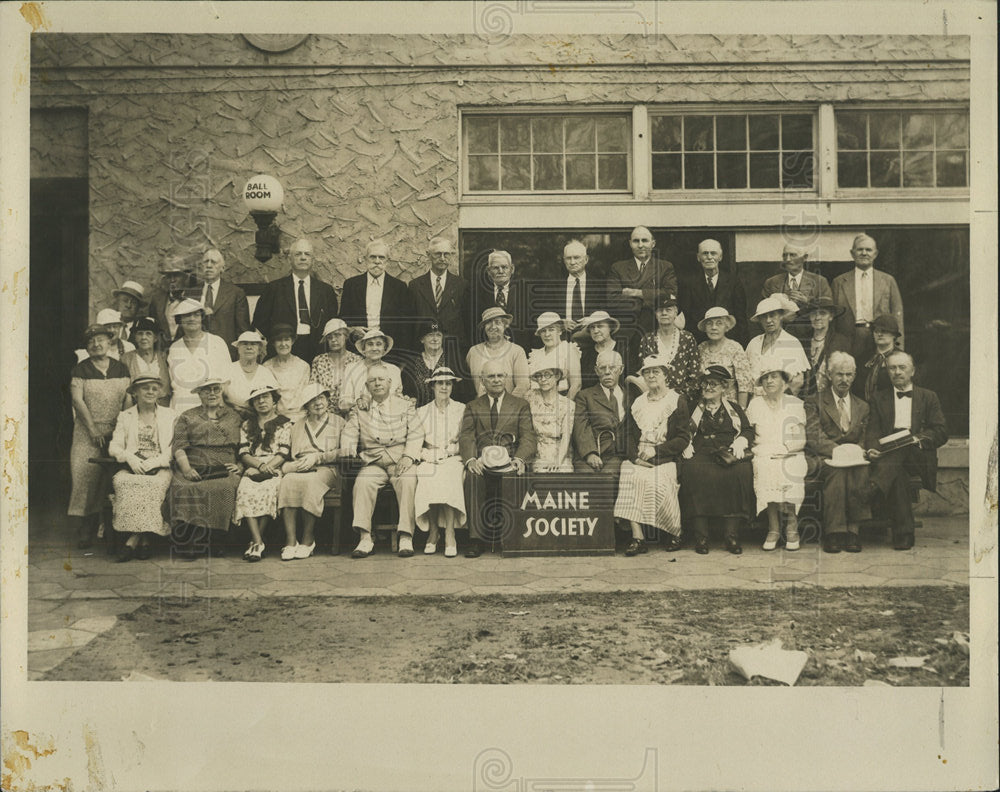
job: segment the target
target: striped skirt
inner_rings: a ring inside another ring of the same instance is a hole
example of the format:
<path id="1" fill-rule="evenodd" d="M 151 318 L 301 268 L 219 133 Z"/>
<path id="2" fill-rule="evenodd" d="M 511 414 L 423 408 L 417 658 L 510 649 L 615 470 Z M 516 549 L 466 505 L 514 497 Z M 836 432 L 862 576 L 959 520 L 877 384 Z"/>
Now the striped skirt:
<path id="1" fill-rule="evenodd" d="M 621 466 L 619 489 L 614 509 L 614 517 L 654 527 L 675 536 L 681 535 L 681 526 L 676 463 L 671 462 L 652 467 L 637 466 L 625 460 Z"/>

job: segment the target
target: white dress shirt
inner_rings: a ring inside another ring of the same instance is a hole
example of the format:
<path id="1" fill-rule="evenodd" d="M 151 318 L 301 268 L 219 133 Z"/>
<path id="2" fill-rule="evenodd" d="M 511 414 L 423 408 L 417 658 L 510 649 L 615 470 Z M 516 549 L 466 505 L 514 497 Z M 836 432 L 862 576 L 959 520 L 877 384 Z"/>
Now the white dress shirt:
<path id="1" fill-rule="evenodd" d="M 787 284 L 789 291 L 794 291 L 799 290 L 801 281 L 801 272 L 797 275 L 788 275 Z"/>
<path id="2" fill-rule="evenodd" d="M 870 322 L 874 320 L 873 311 L 873 269 L 864 270 L 855 267 L 855 297 L 856 307 L 855 318 L 856 322 Z"/>
<path id="3" fill-rule="evenodd" d="M 385 274 L 381 275 L 377 279 L 368 274 L 366 294 L 366 306 L 367 328 L 379 328 L 381 319 L 381 307 L 384 285 Z"/>
<path id="4" fill-rule="evenodd" d="M 910 397 L 900 398 L 896 395 L 899 391 L 893 387 L 894 415 L 895 413 L 894 426 L 895 429 L 912 429 L 912 410 L 913 400 L 912 395 Z M 912 385 L 908 389 L 902 392 L 908 392 L 912 394 Z"/>

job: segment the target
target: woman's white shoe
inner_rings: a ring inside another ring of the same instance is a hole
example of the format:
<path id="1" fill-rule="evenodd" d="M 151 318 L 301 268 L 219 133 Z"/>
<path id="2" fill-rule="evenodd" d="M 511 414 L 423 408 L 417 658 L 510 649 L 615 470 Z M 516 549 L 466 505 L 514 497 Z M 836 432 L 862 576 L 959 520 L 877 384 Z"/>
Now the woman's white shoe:
<path id="1" fill-rule="evenodd" d="M 295 546 L 295 552 L 294 559 L 305 559 L 311 557 L 313 554 L 315 549 L 316 543 L 314 542 L 308 545 L 300 543 Z"/>
<path id="2" fill-rule="evenodd" d="M 288 561 L 293 560 L 297 557 L 296 552 L 299 545 L 287 545 L 283 547 L 280 556 L 282 561 Z"/>

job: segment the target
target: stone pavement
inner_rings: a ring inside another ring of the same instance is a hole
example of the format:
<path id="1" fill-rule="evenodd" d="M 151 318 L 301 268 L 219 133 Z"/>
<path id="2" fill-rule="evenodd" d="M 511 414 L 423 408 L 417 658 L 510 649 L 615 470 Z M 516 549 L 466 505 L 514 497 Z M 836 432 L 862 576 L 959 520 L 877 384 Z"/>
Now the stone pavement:
<path id="1" fill-rule="evenodd" d="M 378 543 L 375 556 L 360 560 L 323 554 L 306 560 L 283 562 L 277 557 L 280 547 L 272 547 L 261 563 L 249 564 L 239 556 L 180 563 L 162 552 L 149 560 L 117 564 L 100 548 L 86 555 L 62 539 L 51 536 L 30 542 L 28 582 L 29 601 L 28 628 L 29 678 L 33 680 L 115 623 L 116 618 L 156 598 L 168 603 L 193 598 L 250 598 L 276 596 L 365 596 L 517 594 L 715 589 L 765 590 L 788 587 L 967 585 L 969 578 L 969 518 L 962 516 L 924 517 L 912 551 L 894 551 L 881 536 L 863 536 L 863 553 L 826 555 L 817 544 L 806 544 L 798 551 L 766 552 L 745 540 L 743 556 L 730 555 L 715 541 L 708 556 L 699 556 L 689 547 L 671 554 L 652 544 L 649 554 L 628 559 L 624 555 L 566 558 L 501 558 L 499 554 L 470 559 L 416 554 L 411 560 L 394 557 L 385 542 Z"/>

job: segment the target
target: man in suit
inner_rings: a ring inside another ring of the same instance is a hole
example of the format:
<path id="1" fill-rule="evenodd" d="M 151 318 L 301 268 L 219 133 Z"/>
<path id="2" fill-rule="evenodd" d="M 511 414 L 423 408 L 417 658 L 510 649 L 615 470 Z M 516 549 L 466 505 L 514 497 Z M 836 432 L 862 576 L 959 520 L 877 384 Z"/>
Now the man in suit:
<path id="1" fill-rule="evenodd" d="M 513 341 L 526 350 L 530 349 L 535 339 L 524 281 L 514 279 L 515 267 L 509 252 L 501 250 L 495 250 L 489 253 L 486 270 L 486 277 L 476 285 L 473 302 L 474 308 L 472 326 L 477 327 L 484 311 L 492 307 L 501 307 L 513 317 L 508 331 Z M 469 343 L 478 343 L 480 339 L 472 338 Z"/>
<path id="2" fill-rule="evenodd" d="M 404 282 L 388 274 L 386 269 L 390 256 L 389 246 L 383 240 L 374 240 L 366 246 L 367 273 L 347 278 L 343 287 L 340 317 L 352 328 L 380 329 L 394 340 L 396 351 L 389 362 L 402 364 L 402 349 L 416 349 L 416 340 L 412 338 L 412 322 L 414 311 L 410 292 Z"/>
<path id="3" fill-rule="evenodd" d="M 643 226 L 638 226 L 632 230 L 629 241 L 632 252 L 632 258 L 612 263 L 607 280 L 607 298 L 611 307 L 611 312 L 621 322 L 623 331 L 636 345 L 642 334 L 653 331 L 657 326 L 653 309 L 661 296 L 678 293 L 677 278 L 672 263 L 654 255 L 656 242 L 649 229 Z"/>
<path id="4" fill-rule="evenodd" d="M 869 516 L 868 504 L 869 486 L 867 466 L 832 467 L 828 464 L 837 445 L 850 444 L 863 447 L 869 418 L 869 408 L 866 402 L 850 393 L 856 373 L 856 363 L 850 355 L 839 350 L 830 354 L 827 367 L 831 385 L 805 401 L 807 441 L 805 451 L 808 467 L 808 478 L 818 480 L 821 486 L 824 539 L 823 549 L 828 553 L 861 552 L 858 524 Z"/>
<path id="5" fill-rule="evenodd" d="M 747 341 L 747 308 L 745 291 L 742 284 L 734 272 L 720 270 L 723 254 L 721 244 L 712 238 L 700 242 L 697 249 L 697 259 L 701 267 L 698 274 L 682 280 L 678 292 L 679 306 L 685 317 L 686 327 L 700 343 L 708 338 L 697 326 L 710 307 L 724 307 L 736 320 L 736 324 L 728 336 L 742 345 Z"/>
<path id="6" fill-rule="evenodd" d="M 206 309 L 207 323 L 207 331 L 223 338 L 230 349 L 232 359 L 236 360 L 236 350 L 233 343 L 240 334 L 250 329 L 249 305 L 245 294 L 242 289 L 231 282 L 221 278 L 226 268 L 226 263 L 220 251 L 211 247 L 203 254 L 200 264 L 200 276 L 203 283 L 200 301 Z"/>
<path id="7" fill-rule="evenodd" d="M 855 265 L 854 269 L 835 278 L 832 285 L 832 295 L 835 303 L 846 308 L 838 320 L 838 331 L 852 339 L 852 355 L 859 361 L 869 360 L 874 351 L 870 328 L 875 318 L 884 314 L 892 315 L 896 321 L 900 335 L 897 342 L 899 348 L 903 349 L 904 322 L 902 298 L 897 284 L 893 276 L 874 269 L 873 265 L 878 253 L 875 239 L 865 234 L 859 234 L 853 241 L 851 255 Z"/>
<path id="8" fill-rule="evenodd" d="M 581 390 L 575 397 L 573 440 L 576 453 L 574 464 L 575 471 L 581 473 L 607 473 L 616 494 L 620 468 L 628 448 L 626 434 L 627 420 L 627 396 L 620 381 L 624 368 L 622 357 L 617 351 L 612 350 L 598 354 L 595 370 L 599 378 L 599 384 Z"/>
<path id="9" fill-rule="evenodd" d="M 585 245 L 576 239 L 566 244 L 563 251 L 563 261 L 566 272 L 565 277 L 554 277 L 532 284 L 531 295 L 531 321 L 536 322 L 541 313 L 554 312 L 564 319 L 568 333 L 574 331 L 582 320 L 597 310 L 606 309 L 606 291 L 604 281 L 587 273 L 589 259 Z"/>
<path id="10" fill-rule="evenodd" d="M 891 525 L 894 549 L 907 551 L 914 545 L 914 527 L 908 482 L 910 475 L 919 475 L 923 488 L 936 491 L 937 459 L 936 449 L 947 441 L 946 423 L 937 395 L 932 391 L 912 385 L 914 366 L 911 355 L 897 350 L 888 356 L 887 363 L 892 389 L 876 393 L 870 406 L 871 412 L 866 437 L 869 458 L 872 462 L 870 473 L 873 495 L 883 497 Z M 909 430 L 919 444 L 888 451 L 881 450 L 879 439 L 900 430 Z"/>
<path id="11" fill-rule="evenodd" d="M 165 350 L 177 337 L 178 327 L 172 311 L 187 298 L 198 298 L 199 288 L 193 273 L 194 266 L 186 257 L 174 256 L 160 263 L 159 269 L 160 283 L 151 290 L 146 315 L 155 319 L 160 330 L 160 348 Z"/>
<path id="12" fill-rule="evenodd" d="M 799 244 L 789 243 L 784 246 L 782 254 L 782 268 L 784 272 L 765 279 L 760 296 L 764 299 L 775 293 L 781 292 L 791 299 L 799 308 L 799 315 L 793 318 L 785 325 L 785 329 L 799 340 L 806 341 L 812 336 L 812 329 L 805 309 L 814 301 L 820 298 L 832 298 L 831 288 L 825 277 L 805 270 L 804 266 L 808 257 L 808 252 Z"/>
<path id="13" fill-rule="evenodd" d="M 256 305 L 252 325 L 267 337 L 274 324 L 289 324 L 296 329 L 296 338 L 293 344 L 292 354 L 310 363 L 317 352 L 322 330 L 328 320 L 335 317 L 338 311 L 338 301 L 333 287 L 321 280 L 313 273 L 314 263 L 314 247 L 308 239 L 300 238 L 293 242 L 286 253 L 291 269 L 290 274 L 266 284 Z"/>
<path id="14" fill-rule="evenodd" d="M 424 433 L 412 401 L 391 393 L 390 374 L 385 365 L 377 364 L 368 369 L 366 383 L 371 400 L 367 410 L 353 409 L 341 437 L 341 455 L 348 458 L 359 457 L 364 464 L 357 476 L 353 491 L 354 528 L 360 535 L 359 542 L 352 554 L 352 558 L 364 558 L 371 554 L 374 546 L 371 536 L 371 522 L 379 489 L 388 482 L 396 492 L 399 513 L 398 534 L 398 555 L 405 558 L 413 556 L 412 537 L 414 526 L 414 502 L 416 486 L 416 461 L 420 458 Z"/>
<path id="15" fill-rule="evenodd" d="M 520 475 L 525 472 L 526 464 L 535 457 L 537 440 L 528 403 L 506 391 L 506 369 L 500 361 L 489 360 L 484 365 L 480 376 L 486 392 L 466 405 L 459 436 L 459 451 L 467 471 L 465 486 L 469 530 L 472 538 L 465 556 L 472 559 L 482 554 L 484 541 L 495 542 L 501 538 L 500 531 L 503 525 L 502 476 L 486 470 L 479 455 L 486 446 L 500 445 L 506 447 L 511 457 L 513 473 Z"/>
<path id="16" fill-rule="evenodd" d="M 470 345 L 469 287 L 465 279 L 449 271 L 449 266 L 455 258 L 455 249 L 448 239 L 435 237 L 428 245 L 427 255 L 430 265 L 429 271 L 412 279 L 408 285 L 415 318 L 430 319 L 440 328 L 445 337 L 446 349 L 450 342 L 457 347 L 455 351 L 463 361 Z"/>

